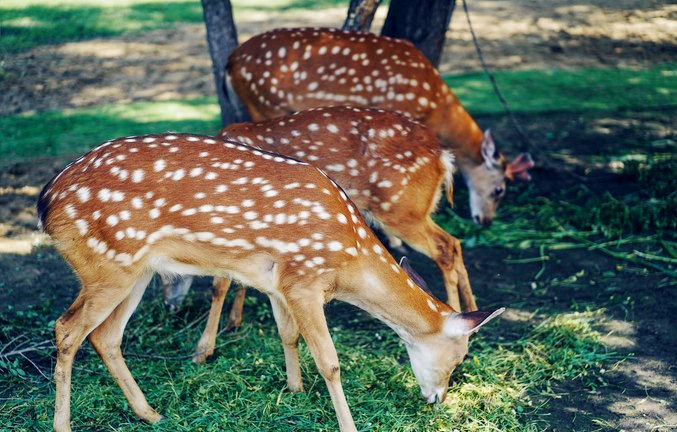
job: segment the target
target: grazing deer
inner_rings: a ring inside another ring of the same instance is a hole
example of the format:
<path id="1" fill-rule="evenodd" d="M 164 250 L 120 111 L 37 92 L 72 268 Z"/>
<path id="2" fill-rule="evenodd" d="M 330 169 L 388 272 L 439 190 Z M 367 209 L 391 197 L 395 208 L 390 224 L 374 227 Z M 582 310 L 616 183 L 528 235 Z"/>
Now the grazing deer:
<path id="1" fill-rule="evenodd" d="M 289 116 L 256 123 L 231 124 L 220 132 L 220 137 L 303 160 L 323 170 L 340 185 L 359 210 L 383 228 L 387 234 L 396 237 L 433 259 L 442 273 L 449 303 L 453 309 L 460 312 L 462 299 L 466 311 L 477 310 L 462 257 L 460 242 L 436 224 L 430 215 L 436 210 L 443 185 L 449 202 L 453 201 L 453 154 L 442 148 L 435 134 L 424 125 L 392 111 L 337 106 L 302 111 Z M 201 363 L 213 352 L 224 291 L 222 282 L 215 282 L 213 305 L 205 331 L 198 344 L 194 360 Z M 180 278 L 174 285 L 165 283 L 165 297 L 169 305 L 178 304 L 188 291 L 191 282 Z M 241 286 L 232 307 L 227 328 L 239 327 L 246 288 Z"/>
<path id="2" fill-rule="evenodd" d="M 338 357 L 327 327 L 322 305 L 335 298 L 358 306 L 388 324 L 404 341 L 424 398 L 429 402 L 445 399 L 450 374 L 467 353 L 469 335 L 503 311 L 458 313 L 422 290 L 383 248 L 343 191 L 319 170 L 299 161 L 243 145 L 202 136 L 161 134 L 110 140 L 72 163 L 46 185 L 38 199 L 38 214 L 42 225 L 81 281 L 81 290 L 70 308 L 55 322 L 57 358 L 54 374 L 56 385 L 54 430 L 70 431 L 70 386 L 73 357 L 86 336 L 124 393 L 136 415 L 152 423 L 162 418 L 150 405 L 125 364 L 120 347 L 125 325 L 137 306 L 153 273 L 206 275 L 238 280 L 269 295 L 284 349 L 289 388 L 294 391 L 303 390 L 297 350 L 298 336 L 302 335 L 329 390 L 341 431 L 356 431 L 341 385 Z"/>
<path id="3" fill-rule="evenodd" d="M 490 131 L 483 133 L 426 57 L 408 41 L 361 32 L 352 32 L 329 28 L 289 28 L 273 30 L 251 38 L 231 53 L 228 66 L 228 83 L 241 98 L 254 121 L 272 118 L 313 107 L 347 105 L 374 107 L 397 111 L 426 124 L 437 133 L 444 146 L 453 150 L 460 170 L 469 188 L 471 214 L 474 222 L 484 226 L 490 226 L 499 202 L 505 193 L 506 179 L 530 179 L 527 170 L 534 165 L 529 154 L 522 154 L 511 164 L 497 151 Z"/>

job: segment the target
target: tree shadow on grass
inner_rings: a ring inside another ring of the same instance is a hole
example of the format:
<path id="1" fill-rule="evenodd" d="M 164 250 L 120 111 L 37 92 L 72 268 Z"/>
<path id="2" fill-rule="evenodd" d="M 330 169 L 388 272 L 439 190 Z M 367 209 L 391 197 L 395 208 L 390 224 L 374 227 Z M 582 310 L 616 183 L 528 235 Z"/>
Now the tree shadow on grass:
<path id="1" fill-rule="evenodd" d="M 100 37 L 108 37 L 133 32 L 147 31 L 172 27 L 178 23 L 201 23 L 203 19 L 202 5 L 197 1 L 160 3 L 136 3 L 131 5 L 103 7 L 69 5 L 57 6 L 41 6 L 33 5 L 22 8 L 0 8 L 0 19 L 2 36 L 0 51 L 9 53 L 21 51 L 42 45 L 84 40 Z M 251 6 L 244 2 L 235 4 L 236 13 L 250 11 L 274 13 L 302 9 L 317 9 L 340 6 L 347 7 L 347 0 L 292 0 L 286 3 L 260 1 Z"/>
<path id="2" fill-rule="evenodd" d="M 145 31 L 170 27 L 179 22 L 202 22 L 202 8 L 198 2 L 186 1 L 187 2 L 155 3 L 143 3 L 130 6 L 112 7 L 70 6 L 32 6 L 14 9 L 0 9 L 0 20 L 3 34 L 0 52 L 16 52 L 42 45 L 84 40 L 99 37 L 108 37 L 136 31 Z"/>

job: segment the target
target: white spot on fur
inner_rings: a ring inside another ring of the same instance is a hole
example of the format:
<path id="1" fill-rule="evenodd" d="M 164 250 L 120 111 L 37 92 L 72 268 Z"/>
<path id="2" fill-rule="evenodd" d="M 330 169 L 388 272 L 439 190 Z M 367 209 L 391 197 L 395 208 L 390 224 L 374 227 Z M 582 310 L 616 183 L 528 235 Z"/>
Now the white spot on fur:
<path id="1" fill-rule="evenodd" d="M 78 219 L 74 222 L 79 231 L 81 235 L 85 235 L 88 231 L 88 223 L 83 219 Z"/>
<path id="2" fill-rule="evenodd" d="M 85 186 L 83 186 L 76 191 L 76 193 L 81 202 L 87 202 L 90 198 L 91 194 L 89 188 Z"/>
<path id="3" fill-rule="evenodd" d="M 161 171 L 165 169 L 167 165 L 166 163 L 167 162 L 162 159 L 159 159 L 155 161 L 153 165 L 154 171 L 157 172 Z"/>
<path id="4" fill-rule="evenodd" d="M 106 219 L 106 223 L 110 226 L 114 226 L 118 224 L 119 220 L 119 218 L 115 215 L 109 215 Z"/>

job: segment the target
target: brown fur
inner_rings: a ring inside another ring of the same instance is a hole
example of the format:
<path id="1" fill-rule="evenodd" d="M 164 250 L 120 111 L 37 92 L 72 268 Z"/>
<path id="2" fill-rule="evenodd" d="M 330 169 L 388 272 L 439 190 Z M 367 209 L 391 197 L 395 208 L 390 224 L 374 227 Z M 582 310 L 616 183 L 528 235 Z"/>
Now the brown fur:
<path id="1" fill-rule="evenodd" d="M 478 310 L 463 262 L 459 241 L 436 225 L 429 216 L 435 211 L 440 197 L 439 190 L 444 182 L 448 201 L 453 202 L 453 183 L 444 179 L 451 176 L 442 162 L 442 149 L 434 133 L 423 125 L 391 111 L 345 107 L 329 107 L 302 111 L 290 116 L 254 123 L 233 124 L 223 129 L 219 136 L 304 160 L 325 170 L 344 190 L 361 211 L 366 211 L 389 233 L 397 236 L 435 261 L 443 275 L 449 303 L 456 310 L 461 311 L 461 298 L 467 311 Z M 206 358 L 203 352 L 212 353 L 220 314 L 211 313 L 196 351 L 195 362 L 203 362 Z M 245 287 L 241 287 L 229 315 L 228 328 L 238 328 L 241 322 Z M 222 304 L 225 292 L 215 292 L 215 303 Z M 393 184 L 389 187 L 379 187 L 384 180 Z M 309 131 L 309 125 L 318 125 L 318 131 Z M 425 236 L 430 236 L 434 241 L 428 241 Z M 459 285 L 463 293 L 459 295 Z"/>
<path id="2" fill-rule="evenodd" d="M 46 186 L 40 197 L 40 216 L 46 230 L 82 282 L 82 288 L 70 309 L 55 324 L 57 359 L 54 375 L 56 384 L 54 430 L 70 431 L 70 387 L 73 359 L 81 343 L 87 336 L 137 415 L 150 423 L 162 418 L 149 404 L 126 366 L 120 350 L 123 331 L 154 272 L 202 274 L 236 279 L 270 295 L 284 347 L 290 389 L 302 389 L 296 345 L 300 333 L 304 338 L 329 389 L 342 431 L 356 431 L 341 385 L 338 360 L 324 317 L 323 304 L 333 298 L 353 303 L 382 319 L 403 337 L 412 353 L 412 364 L 427 400 L 444 398 L 450 373 L 467 352 L 467 336 L 474 330 L 466 319 L 416 286 L 385 251 L 343 192 L 324 174 L 309 165 L 249 147 L 201 136 L 164 134 L 108 141 L 70 165 Z M 261 226 L 276 207 L 285 213 L 284 219 Z M 304 188 L 288 186 L 300 183 Z"/>
<path id="3" fill-rule="evenodd" d="M 471 190 L 472 219 L 481 224 L 490 224 L 499 202 L 493 192 L 499 187 L 505 189 L 505 167 L 500 164 L 485 163 L 482 150 L 485 145 L 483 132 L 425 56 L 409 42 L 369 33 L 345 31 L 331 28 L 281 28 L 252 37 L 232 52 L 228 62 L 229 83 L 245 105 L 254 121 L 274 118 L 309 108 L 344 105 L 380 108 L 399 112 L 428 126 L 436 133 L 445 148 L 453 150 L 457 158 L 459 168 Z"/>

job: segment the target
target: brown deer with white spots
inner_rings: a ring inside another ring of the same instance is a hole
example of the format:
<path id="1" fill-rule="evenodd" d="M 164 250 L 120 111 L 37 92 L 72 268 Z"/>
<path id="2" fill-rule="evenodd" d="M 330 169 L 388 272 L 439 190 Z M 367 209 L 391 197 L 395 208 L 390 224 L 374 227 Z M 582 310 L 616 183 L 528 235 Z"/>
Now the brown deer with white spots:
<path id="1" fill-rule="evenodd" d="M 73 304 L 55 323 L 57 358 L 55 369 L 56 394 L 54 430 L 70 431 L 70 388 L 73 357 L 86 336 L 119 385 L 136 415 L 149 422 L 158 422 L 162 417 L 151 407 L 125 364 L 120 347 L 123 331 L 153 274 L 197 274 L 237 280 L 269 295 L 284 348 L 288 386 L 293 391 L 303 390 L 297 347 L 301 334 L 327 384 L 341 431 L 356 431 L 341 384 L 338 358 L 327 327 L 322 305 L 335 298 L 358 306 L 385 322 L 403 338 L 424 398 L 429 402 L 445 399 L 450 374 L 467 353 L 469 336 L 485 323 L 503 311 L 458 313 L 422 290 L 383 248 L 343 191 L 322 172 L 306 163 L 236 143 L 201 136 L 164 134 L 110 140 L 72 163 L 46 185 L 37 202 L 41 224 L 81 281 L 81 289 Z"/>
<path id="2" fill-rule="evenodd" d="M 449 204 L 453 202 L 453 156 L 450 151 L 442 149 L 436 135 L 424 125 L 395 112 L 374 109 L 343 107 L 339 106 L 306 110 L 292 115 L 255 123 L 232 124 L 220 131 L 220 137 L 289 156 L 308 162 L 323 170 L 340 185 L 359 210 L 384 229 L 387 234 L 403 241 L 433 259 L 442 273 L 448 300 L 453 309 L 460 312 L 462 301 L 466 311 L 475 311 L 477 307 L 463 261 L 460 242 L 436 224 L 430 216 L 436 209 L 444 187 Z M 197 346 L 194 361 L 202 362 L 213 353 L 221 307 L 225 295 L 224 282 L 215 282 L 213 303 L 206 329 Z M 228 328 L 240 327 L 246 287 L 240 287 L 229 316 Z M 191 284 L 180 278 L 171 289 L 172 296 L 184 297 Z M 273 204 L 283 206 L 281 201 Z"/>
<path id="3" fill-rule="evenodd" d="M 289 28 L 273 30 L 251 38 L 232 52 L 228 65 L 229 83 L 242 100 L 254 121 L 272 118 L 313 107 L 350 105 L 381 108 L 400 112 L 412 118 L 423 122 L 436 132 L 445 147 L 454 150 L 460 171 L 469 188 L 471 214 L 475 223 L 487 226 L 492 222 L 498 205 L 505 192 L 507 179 L 530 179 L 527 170 L 534 164 L 526 152 L 510 163 L 497 151 L 491 133 L 482 131 L 424 55 L 409 42 L 369 33 L 344 31 L 331 28 Z"/>

